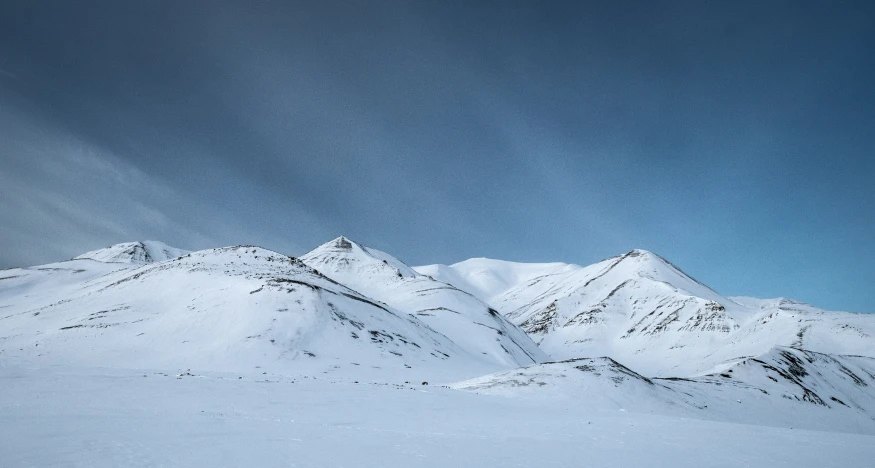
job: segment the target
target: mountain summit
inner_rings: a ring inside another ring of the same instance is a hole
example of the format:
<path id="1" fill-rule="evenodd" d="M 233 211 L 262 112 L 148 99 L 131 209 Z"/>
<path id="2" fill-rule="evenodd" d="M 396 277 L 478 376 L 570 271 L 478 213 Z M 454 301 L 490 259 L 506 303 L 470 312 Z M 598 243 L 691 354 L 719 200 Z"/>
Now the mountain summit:
<path id="1" fill-rule="evenodd" d="M 168 260 L 188 254 L 189 251 L 169 246 L 161 242 L 155 241 L 141 241 L 137 242 L 132 242 L 116 244 L 108 247 L 87 252 L 74 258 L 75 259 L 89 259 L 109 263 L 149 264 Z"/>
<path id="2" fill-rule="evenodd" d="M 564 264 L 527 264 L 484 259 L 472 259 L 452 265 L 429 265 L 415 269 L 475 294 L 524 330 L 555 360 L 608 355 L 638 372 L 654 376 L 685 376 L 699 374 L 736 357 L 764 354 L 775 345 L 794 346 L 829 353 L 871 354 L 871 343 L 866 340 L 875 330 L 872 317 L 845 313 L 828 313 L 812 307 L 785 300 L 772 301 L 741 298 L 735 300 L 725 297 L 688 275 L 663 257 L 645 250 L 637 249 L 586 267 Z"/>
<path id="3" fill-rule="evenodd" d="M 300 257 L 301 261 L 335 281 L 416 317 L 469 351 L 473 351 L 473 358 L 506 367 L 512 367 L 545 361 L 547 357 L 525 333 L 472 294 L 419 273 L 396 258 L 384 252 L 363 246 L 342 236 L 320 246 Z"/>
<path id="4" fill-rule="evenodd" d="M 154 241 L 124 243 L 89 252 L 69 261 L 29 268 L 5 270 L 0 282 L 0 330 L 0 353 L 74 360 L 105 366 L 112 355 L 131 365 L 147 366 L 189 363 L 220 369 L 238 369 L 248 359 L 275 361 L 276 368 L 343 361 L 345 372 L 353 372 L 366 354 L 371 365 L 394 372 L 409 366 L 448 376 L 474 375 L 559 359 L 607 356 L 648 377 L 690 377 L 709 374 L 741 358 L 762 355 L 777 345 L 824 353 L 874 356 L 875 315 L 827 312 L 789 299 L 765 300 L 722 296 L 655 253 L 637 249 L 586 267 L 561 263 L 528 264 L 478 258 L 454 264 L 411 268 L 398 258 L 341 236 L 296 259 L 258 247 L 238 246 L 189 253 Z"/>
<path id="5" fill-rule="evenodd" d="M 396 258 L 384 252 L 364 246 L 343 236 L 341 236 L 321 245 L 300 257 L 301 261 L 342 283 L 353 286 L 374 280 L 384 280 L 388 278 L 409 278 L 419 276 L 417 272 Z"/>
<path id="6" fill-rule="evenodd" d="M 367 377 L 378 373 L 413 379 L 477 375 L 488 369 L 503 369 L 470 359 L 469 353 L 413 316 L 393 309 L 331 280 L 296 259 L 255 246 L 237 246 L 197 251 L 159 263 L 117 263 L 77 259 L 35 268 L 10 270 L 0 285 L 0 304 L 7 312 L 0 320 L 0 356 L 78 365 L 143 368 L 196 368 L 221 371 L 237 371 L 259 367 L 277 372 L 314 371 Z"/>

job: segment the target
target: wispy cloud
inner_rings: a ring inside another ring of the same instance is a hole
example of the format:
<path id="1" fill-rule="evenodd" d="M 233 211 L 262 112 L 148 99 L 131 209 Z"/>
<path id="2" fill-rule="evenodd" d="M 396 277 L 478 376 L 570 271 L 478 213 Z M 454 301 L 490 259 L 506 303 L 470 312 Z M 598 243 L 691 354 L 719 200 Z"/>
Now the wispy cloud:
<path id="1" fill-rule="evenodd" d="M 16 112 L 4 107 L 0 112 L 0 121 L 8 135 L 0 143 L 0 150 L 4 155 L 4 165 L 8 170 L 0 171 L 0 183 L 3 187 L 3 222 L 10 244 L 2 246 L 1 266 L 23 265 L 39 260 L 47 261 L 72 256 L 84 248 L 152 236 L 158 238 L 169 235 L 175 239 L 200 245 L 215 243 L 215 238 L 190 228 L 186 222 L 175 223 L 165 212 L 168 200 L 181 200 L 173 189 L 97 145 L 82 140 L 66 132 L 29 117 L 27 112 Z"/>

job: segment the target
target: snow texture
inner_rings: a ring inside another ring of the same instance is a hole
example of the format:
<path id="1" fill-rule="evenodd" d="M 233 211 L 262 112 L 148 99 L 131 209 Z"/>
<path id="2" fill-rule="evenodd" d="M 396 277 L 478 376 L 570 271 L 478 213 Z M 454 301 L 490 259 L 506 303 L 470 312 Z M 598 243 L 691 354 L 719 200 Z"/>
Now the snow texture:
<path id="1" fill-rule="evenodd" d="M 419 273 L 388 254 L 364 247 L 343 237 L 339 237 L 302 256 L 300 260 L 336 281 L 416 317 L 472 354 L 472 358 L 485 361 L 503 367 L 517 367 L 548 360 L 546 354 L 522 331 L 473 295 Z"/>
<path id="2" fill-rule="evenodd" d="M 415 268 L 420 272 L 477 295 L 526 331 L 554 360 L 607 355 L 645 375 L 671 377 L 700 375 L 716 366 L 742 356 L 754 356 L 766 353 L 774 346 L 789 346 L 827 353 L 875 356 L 875 315 L 825 311 L 790 299 L 763 300 L 747 298 L 726 298 L 689 276 L 662 257 L 644 250 L 635 250 L 586 267 L 563 264 L 524 264 L 485 259 L 473 259 L 450 266 L 434 265 Z"/>
<path id="3" fill-rule="evenodd" d="M 0 466 L 458 466 L 869 467 L 875 456 L 875 316 L 826 311 L 792 300 L 721 296 L 654 253 L 637 250 L 585 267 L 561 263 L 525 264 L 486 259 L 412 268 L 392 256 L 340 236 L 297 259 L 255 246 L 237 246 L 189 252 L 152 241 L 119 244 L 58 263 L 0 271 Z"/>
<path id="4" fill-rule="evenodd" d="M 188 251 L 171 247 L 163 243 L 155 241 L 141 241 L 139 242 L 123 243 L 114 245 L 109 247 L 88 252 L 77 257 L 74 259 L 89 259 L 102 262 L 119 263 L 133 263 L 140 264 L 160 262 L 179 257 L 191 253 Z"/>

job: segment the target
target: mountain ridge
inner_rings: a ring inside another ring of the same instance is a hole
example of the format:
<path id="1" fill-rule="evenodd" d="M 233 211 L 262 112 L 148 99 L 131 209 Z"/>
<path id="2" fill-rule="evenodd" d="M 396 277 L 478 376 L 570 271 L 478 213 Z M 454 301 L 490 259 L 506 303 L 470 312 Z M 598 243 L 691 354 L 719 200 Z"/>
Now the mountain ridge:
<path id="1" fill-rule="evenodd" d="M 655 378 L 640 374 L 608 356 L 581 358 L 543 363 L 509 371 L 503 371 L 452 384 L 449 388 L 481 394 L 536 400 L 585 401 L 591 405 L 619 410 L 643 411 L 682 417 L 692 417 L 748 424 L 781 425 L 818 430 L 825 429 L 875 434 L 875 359 L 867 357 L 832 355 L 777 345 L 762 355 L 745 358 L 703 376 L 686 378 Z"/>
<path id="2" fill-rule="evenodd" d="M 378 250 L 369 248 L 341 236 L 318 247 L 300 257 L 301 261 L 332 279 L 366 295 L 417 317 L 455 342 L 462 344 L 464 348 L 474 350 L 478 358 L 488 359 L 505 366 L 517 366 L 543 361 L 547 358 L 528 336 L 486 304 L 467 292 L 419 273 L 394 257 Z"/>
<path id="3" fill-rule="evenodd" d="M 247 291 L 255 294 L 282 288 L 274 265 L 283 264 L 285 269 L 306 269 L 315 280 L 308 282 L 289 277 L 286 284 L 314 290 L 318 296 L 336 295 L 374 309 L 419 321 L 426 334 L 434 333 L 452 352 L 482 369 L 511 368 L 564 359 L 607 355 L 640 374 L 655 377 L 696 377 L 744 357 L 762 355 L 774 346 L 790 346 L 824 353 L 874 355 L 875 316 L 827 311 L 787 298 L 767 299 L 722 296 L 659 255 L 641 248 L 585 266 L 556 262 L 531 264 L 476 258 L 450 265 L 411 267 L 390 254 L 360 244 L 342 235 L 297 258 L 253 246 L 237 246 L 189 252 L 152 241 L 125 243 L 89 252 L 69 261 L 28 268 L 6 270 L 0 285 L 0 312 L 61 310 L 76 314 L 71 305 L 100 292 L 93 287 L 119 275 L 130 284 L 179 270 L 178 265 L 187 265 L 189 276 L 179 277 L 180 287 L 201 272 L 235 290 L 234 281 L 262 280 L 261 286 Z M 205 295 L 220 294 L 211 284 L 191 283 L 186 302 L 203 303 Z M 204 256 L 224 256 L 226 264 L 193 266 L 192 261 L 204 262 Z M 130 297 L 148 302 L 155 293 L 138 289 Z M 99 310 L 112 310 L 129 299 L 121 299 Z M 323 303 L 310 301 L 318 310 L 331 309 Z M 324 283 L 321 294 L 312 281 Z M 237 297 L 227 304 L 246 304 Z M 228 305 L 214 305 L 224 314 Z M 13 315 L 0 316 L 7 323 Z"/>
<path id="4" fill-rule="evenodd" d="M 588 266 L 558 263 L 529 264 L 483 259 L 471 259 L 451 265 L 431 265 L 415 267 L 417 271 L 470 290 L 532 336 L 545 351 L 556 359 L 598 355 L 609 355 L 638 371 L 657 376 L 697 375 L 737 356 L 763 354 L 773 345 L 793 345 L 817 351 L 872 355 L 875 351 L 868 337 L 875 335 L 875 316 L 827 311 L 787 298 L 772 299 L 732 298 L 723 296 L 694 278 L 663 257 L 642 249 L 635 249 Z"/>
<path id="5" fill-rule="evenodd" d="M 73 258 L 74 260 L 89 259 L 109 263 L 133 263 L 146 264 L 164 261 L 190 253 L 190 251 L 168 246 L 168 245 L 158 241 L 137 241 L 117 244 L 87 252 Z"/>
<path id="6" fill-rule="evenodd" d="M 103 263 L 83 258 L 36 268 L 15 270 L 0 283 L 0 356 L 36 363 L 46 362 L 96 366 L 144 368 L 195 368 L 220 371 L 240 371 L 257 367 L 274 372 L 293 373 L 305 370 L 372 378 L 376 375 L 445 378 L 461 374 L 475 375 L 497 367 L 467 358 L 467 351 L 411 315 L 396 310 L 333 281 L 297 259 L 255 246 L 233 246 L 194 252 L 170 260 L 147 264 Z"/>

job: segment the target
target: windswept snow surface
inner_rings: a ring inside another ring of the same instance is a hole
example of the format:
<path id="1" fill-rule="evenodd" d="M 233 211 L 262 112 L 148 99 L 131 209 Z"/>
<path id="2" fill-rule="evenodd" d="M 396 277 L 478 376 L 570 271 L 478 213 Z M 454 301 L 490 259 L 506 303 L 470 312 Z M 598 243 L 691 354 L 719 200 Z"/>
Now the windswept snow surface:
<path id="1" fill-rule="evenodd" d="M 434 386 L 364 384 L 342 379 L 282 375 L 203 373 L 172 370 L 138 372 L 115 369 L 4 366 L 0 368 L 0 460 L 3 467 L 108 467 L 131 466 L 176 467 L 470 467 L 628 467 L 681 468 L 721 467 L 870 468 L 875 457 L 875 437 L 870 435 L 739 424 L 602 407 L 585 401 L 554 402 L 473 394 Z"/>
<path id="2" fill-rule="evenodd" d="M 340 237 L 297 259 L 251 245 L 187 252 L 151 242 L 121 244 L 60 263 L 0 271 L 0 440 L 0 466 L 167 466 L 440 467 L 444 466 L 869 467 L 875 456 L 875 375 L 872 316 L 828 312 L 787 299 L 725 298 L 654 254 L 639 250 L 586 267 L 562 264 L 527 264 L 477 259 L 454 265 L 411 268 L 394 257 Z M 550 363 L 542 348 L 563 360 Z"/>
<path id="3" fill-rule="evenodd" d="M 763 300 L 747 298 L 728 299 L 691 277 L 660 256 L 644 250 L 634 250 L 586 267 L 562 264 L 524 264 L 484 259 L 473 259 L 450 266 L 434 265 L 419 267 L 415 270 L 475 294 L 521 327 L 554 359 L 596 356 L 609 356 L 645 375 L 672 377 L 698 375 L 716 366 L 740 357 L 764 354 L 775 345 L 790 346 L 826 353 L 875 356 L 875 315 L 825 311 L 788 299 Z"/>

